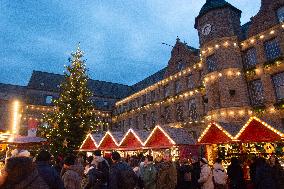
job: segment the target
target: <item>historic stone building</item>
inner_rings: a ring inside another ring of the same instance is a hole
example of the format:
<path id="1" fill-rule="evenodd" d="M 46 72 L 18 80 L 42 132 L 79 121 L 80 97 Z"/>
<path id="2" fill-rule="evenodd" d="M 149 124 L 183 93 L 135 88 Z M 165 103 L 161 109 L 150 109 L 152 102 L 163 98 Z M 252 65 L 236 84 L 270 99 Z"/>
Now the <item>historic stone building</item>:
<path id="1" fill-rule="evenodd" d="M 284 116 L 283 112 L 284 104 L 284 60 L 283 56 L 284 48 L 284 0 L 262 0 L 260 11 L 247 23 L 242 26 L 240 20 L 242 11 L 224 0 L 207 0 L 196 19 L 194 27 L 198 31 L 200 44 L 199 49 L 191 47 L 177 39 L 171 53 L 171 57 L 166 68 L 163 69 L 134 85 L 130 86 L 99 81 L 90 80 L 89 87 L 94 93 L 93 101 L 96 107 L 95 111 L 99 111 L 103 120 L 110 123 L 106 126 L 102 126 L 103 130 L 109 129 L 126 131 L 129 127 L 149 130 L 156 125 L 169 124 L 176 127 L 187 127 L 196 138 L 200 132 L 211 120 L 227 126 L 231 130 L 242 125 L 251 115 L 256 115 L 284 132 Z M 25 103 L 23 107 L 23 120 L 36 120 L 40 121 L 42 112 L 52 110 L 51 99 L 58 96 L 58 87 L 64 76 L 49 73 L 34 71 L 27 87 L 5 85 L 9 88 L 15 88 L 15 94 L 20 95 Z"/>

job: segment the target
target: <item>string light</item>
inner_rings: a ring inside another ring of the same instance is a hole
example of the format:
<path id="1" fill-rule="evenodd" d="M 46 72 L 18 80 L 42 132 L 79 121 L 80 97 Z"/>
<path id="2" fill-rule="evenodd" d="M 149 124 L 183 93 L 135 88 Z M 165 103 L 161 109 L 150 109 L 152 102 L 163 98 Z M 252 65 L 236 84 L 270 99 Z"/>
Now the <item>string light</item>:
<path id="1" fill-rule="evenodd" d="M 146 88 L 131 95 L 115 103 L 117 104 L 114 105 L 118 106 L 131 100 L 137 97 L 154 90 L 160 87 L 164 86 L 168 84 L 168 82 L 172 81 L 174 79 L 178 79 L 183 76 L 190 73 L 192 70 L 193 69 L 201 68 L 202 66 L 202 62 L 198 62 L 191 67 L 189 67 L 184 70 L 177 73 L 162 80 Z M 199 66 L 196 66 L 197 65 Z"/>
<path id="2" fill-rule="evenodd" d="M 17 134 L 18 132 L 18 127 L 20 115 L 19 114 L 20 102 L 17 100 L 16 99 L 13 103 L 13 116 L 12 127 L 11 129 L 13 134 Z"/>
<path id="3" fill-rule="evenodd" d="M 80 145 L 80 151 L 84 145 L 85 145 L 86 141 L 90 138 L 94 144 L 97 149 L 98 147 L 98 146 L 96 142 L 91 133 L 89 133 L 86 137 L 82 143 L 81 147 Z"/>
<path id="4" fill-rule="evenodd" d="M 136 134 L 134 130 L 130 128 L 124 136 L 119 144 L 120 148 L 121 147 L 123 143 L 131 133 L 132 133 L 137 140 L 138 140 L 142 147 L 144 147 L 144 144 L 137 134 Z"/>
<path id="5" fill-rule="evenodd" d="M 278 135 L 282 138 L 284 137 L 284 134 L 282 133 L 278 130 L 274 128 L 265 122 L 264 122 L 258 118 L 254 116 L 252 117 L 250 117 L 250 118 L 247 122 L 241 129 L 238 134 L 233 138 L 236 140 L 238 140 L 242 133 L 243 133 L 253 120 L 257 120 L 255 121 L 259 122 L 267 128 L 272 131 Z"/>
<path id="6" fill-rule="evenodd" d="M 215 126 L 220 130 L 227 136 L 231 139 L 233 140 L 235 138 L 218 124 L 214 122 L 210 123 L 209 124 L 198 139 L 199 144 L 201 141 L 208 132 L 211 127 L 214 126 Z"/>
<path id="7" fill-rule="evenodd" d="M 176 142 L 165 132 L 163 128 L 158 125 L 152 130 L 152 131 L 146 140 L 144 144 L 144 146 L 147 146 L 148 143 L 158 129 L 159 130 L 165 135 L 163 136 L 166 136 L 169 141 L 174 145 L 176 145 Z"/>

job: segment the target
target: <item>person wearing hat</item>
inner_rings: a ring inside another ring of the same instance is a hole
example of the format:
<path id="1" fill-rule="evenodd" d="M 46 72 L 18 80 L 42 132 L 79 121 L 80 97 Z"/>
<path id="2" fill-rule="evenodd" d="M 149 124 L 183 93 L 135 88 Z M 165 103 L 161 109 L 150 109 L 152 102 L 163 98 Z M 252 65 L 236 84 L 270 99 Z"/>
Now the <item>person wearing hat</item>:
<path id="1" fill-rule="evenodd" d="M 108 187 L 109 173 L 109 165 L 107 161 L 103 158 L 100 150 L 96 150 L 94 153 L 93 160 L 90 167 L 88 172 L 87 173 L 87 179 L 88 179 L 87 183 L 84 187 L 84 189 L 94 189 L 92 188 L 101 189 L 105 189 Z"/>
<path id="2" fill-rule="evenodd" d="M 208 162 L 206 158 L 202 158 L 200 161 L 201 170 L 200 177 L 198 181 L 198 182 L 201 186 L 201 189 L 214 189 L 214 185 L 212 177 L 212 171 L 208 164 Z"/>
<path id="3" fill-rule="evenodd" d="M 62 177 L 62 180 L 64 184 L 65 189 L 80 189 L 81 187 L 81 177 L 77 171 L 77 168 L 75 164 L 76 158 L 76 156 L 72 155 L 68 155 L 64 160 L 64 167 L 65 171 Z"/>

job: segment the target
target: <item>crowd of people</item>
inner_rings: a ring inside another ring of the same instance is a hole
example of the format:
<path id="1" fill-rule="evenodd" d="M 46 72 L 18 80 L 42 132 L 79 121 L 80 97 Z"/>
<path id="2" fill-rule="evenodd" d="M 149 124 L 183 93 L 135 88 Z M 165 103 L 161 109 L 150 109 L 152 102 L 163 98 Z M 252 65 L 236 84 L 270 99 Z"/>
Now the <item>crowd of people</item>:
<path id="1" fill-rule="evenodd" d="M 29 152 L 25 150 L 20 152 L 15 151 L 5 161 L 5 165 L 0 174 L 0 188 L 3 189 L 268 189 L 280 189 L 284 188 L 284 176 L 283 169 L 280 165 L 277 159 L 273 156 L 268 160 L 261 158 L 255 158 L 249 165 L 249 174 L 251 182 L 247 183 L 245 179 L 244 166 L 242 166 L 237 158 L 232 158 L 229 166 L 226 171 L 222 164 L 222 160 L 218 158 L 213 166 L 210 166 L 205 158 L 197 159 L 198 158 L 183 159 L 173 163 L 170 153 L 164 152 L 163 157 L 159 156 L 154 159 L 152 155 L 141 155 L 129 157 L 123 159 L 117 151 L 112 152 L 111 157 L 103 157 L 100 150 L 95 151 L 93 155 L 86 158 L 81 154 L 73 155 L 72 153 L 64 158 L 59 158 L 55 160 L 47 150 L 42 150 L 32 159 Z"/>

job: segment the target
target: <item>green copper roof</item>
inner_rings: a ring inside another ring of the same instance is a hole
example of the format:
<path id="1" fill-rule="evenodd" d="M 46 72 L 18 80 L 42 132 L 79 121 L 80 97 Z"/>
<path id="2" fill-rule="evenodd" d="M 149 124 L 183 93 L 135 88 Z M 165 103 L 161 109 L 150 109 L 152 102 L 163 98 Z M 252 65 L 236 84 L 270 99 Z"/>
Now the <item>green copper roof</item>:
<path id="1" fill-rule="evenodd" d="M 233 6 L 229 3 L 224 0 L 207 0 L 206 2 L 201 9 L 199 13 L 199 14 L 198 18 L 199 17 L 203 15 L 212 10 L 225 7 L 228 6 L 229 6 L 238 10 L 238 9 Z"/>

